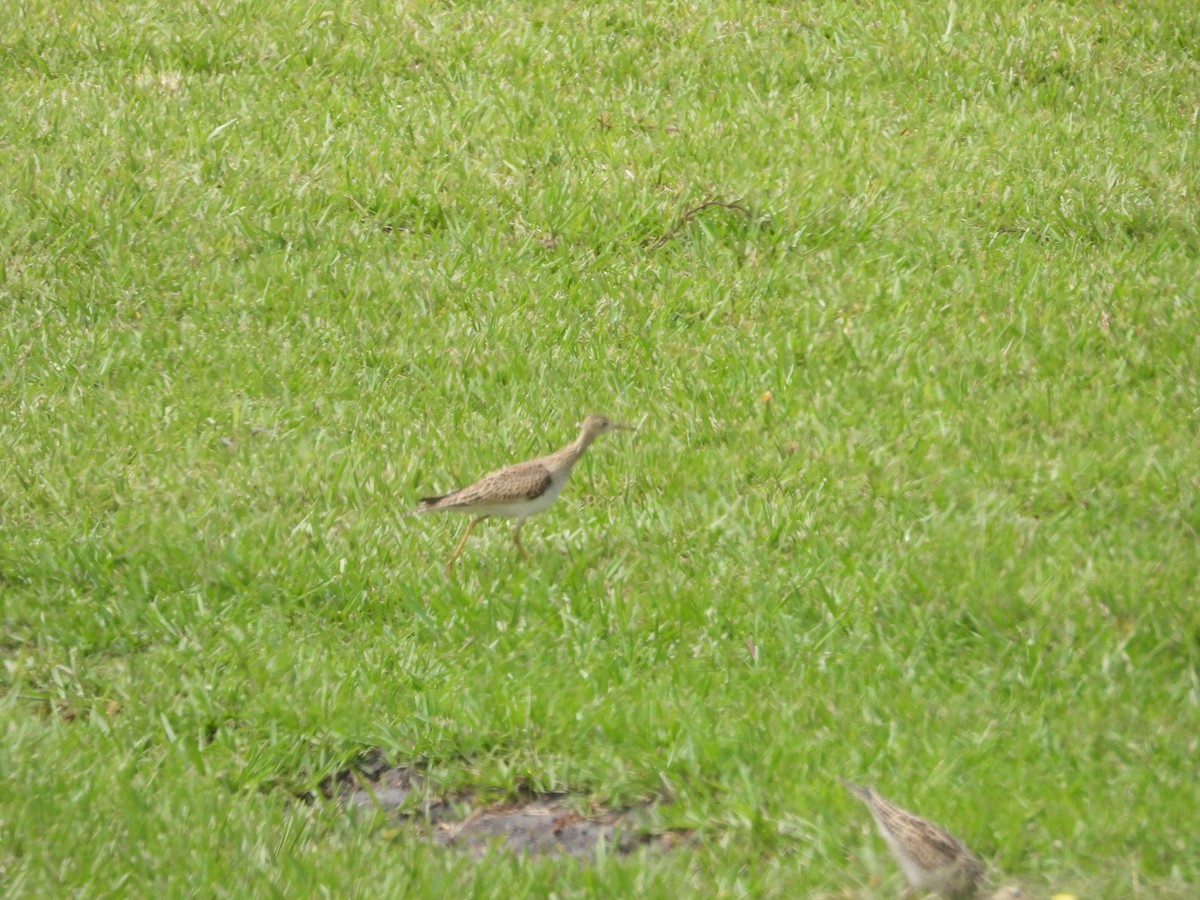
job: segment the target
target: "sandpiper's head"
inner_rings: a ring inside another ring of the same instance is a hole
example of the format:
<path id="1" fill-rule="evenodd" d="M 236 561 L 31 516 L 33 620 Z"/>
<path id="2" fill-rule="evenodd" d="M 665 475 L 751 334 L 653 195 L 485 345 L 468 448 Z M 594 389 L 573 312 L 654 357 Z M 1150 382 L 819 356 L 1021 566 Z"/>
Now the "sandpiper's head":
<path id="1" fill-rule="evenodd" d="M 630 431 L 635 430 L 630 426 L 613 422 L 604 415 L 592 414 L 587 416 L 581 426 L 582 432 L 590 437 L 594 437 L 607 432 L 617 430 Z"/>

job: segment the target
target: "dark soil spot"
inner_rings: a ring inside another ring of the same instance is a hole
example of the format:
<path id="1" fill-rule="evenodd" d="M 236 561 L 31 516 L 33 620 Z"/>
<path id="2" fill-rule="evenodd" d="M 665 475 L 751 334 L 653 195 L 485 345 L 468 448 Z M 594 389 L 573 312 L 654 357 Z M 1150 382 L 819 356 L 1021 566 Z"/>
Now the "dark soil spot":
<path id="1" fill-rule="evenodd" d="M 417 767 L 391 766 L 380 756 L 374 755 L 355 768 L 344 771 L 322 783 L 322 793 L 349 810 L 378 810 L 427 833 L 434 843 L 478 856 L 497 846 L 519 854 L 590 857 L 603 847 L 605 852 L 625 855 L 642 847 L 668 851 L 690 838 L 689 831 L 649 832 L 637 822 L 648 806 L 616 811 L 590 809 L 584 815 L 568 793 L 527 793 L 510 803 L 481 805 L 477 792 L 469 790 L 448 796 L 439 794 Z"/>

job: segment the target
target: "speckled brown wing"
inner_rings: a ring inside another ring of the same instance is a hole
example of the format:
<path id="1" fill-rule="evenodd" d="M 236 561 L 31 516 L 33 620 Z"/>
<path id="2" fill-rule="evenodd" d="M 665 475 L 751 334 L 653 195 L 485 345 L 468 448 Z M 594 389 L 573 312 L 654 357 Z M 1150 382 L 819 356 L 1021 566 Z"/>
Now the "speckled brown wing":
<path id="1" fill-rule="evenodd" d="M 891 803 L 871 787 L 843 781 L 844 785 L 875 813 L 885 828 L 904 843 L 906 849 L 923 868 L 935 869 L 954 862 L 969 852 L 960 842 L 942 828 Z"/>
<path id="2" fill-rule="evenodd" d="M 865 801 L 912 888 L 934 892 L 945 898 L 964 898 L 973 896 L 984 874 L 984 866 L 959 840 L 935 824 L 889 802 L 870 787 L 844 783 L 855 795 Z"/>
<path id="3" fill-rule="evenodd" d="M 971 854 L 963 844 L 942 828 L 891 803 L 873 791 L 871 804 L 889 831 L 902 841 L 907 851 L 922 868 L 933 870 L 971 858 Z"/>
<path id="4" fill-rule="evenodd" d="M 429 498 L 428 507 L 439 509 L 452 509 L 458 507 L 478 507 L 494 504 L 514 503 L 536 499 L 552 486 L 552 475 L 542 463 L 536 461 L 517 464 L 488 474 L 475 483 L 439 498 Z"/>

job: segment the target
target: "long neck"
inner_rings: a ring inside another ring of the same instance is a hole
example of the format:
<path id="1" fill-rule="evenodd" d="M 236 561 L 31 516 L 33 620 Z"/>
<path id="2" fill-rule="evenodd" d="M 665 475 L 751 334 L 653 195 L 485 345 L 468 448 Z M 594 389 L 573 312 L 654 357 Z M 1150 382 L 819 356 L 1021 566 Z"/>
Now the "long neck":
<path id="1" fill-rule="evenodd" d="M 589 447 L 596 435 L 585 427 L 573 442 L 565 447 L 556 454 L 567 467 L 572 467 Z"/>

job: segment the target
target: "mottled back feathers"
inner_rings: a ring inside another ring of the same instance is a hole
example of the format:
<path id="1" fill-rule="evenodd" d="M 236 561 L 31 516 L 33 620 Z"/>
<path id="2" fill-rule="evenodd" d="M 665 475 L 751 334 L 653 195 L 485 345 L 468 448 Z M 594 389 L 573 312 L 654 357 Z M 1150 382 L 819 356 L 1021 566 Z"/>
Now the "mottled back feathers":
<path id="1" fill-rule="evenodd" d="M 553 483 L 552 474 L 540 460 L 518 464 L 490 473 L 471 485 L 442 496 L 421 499 L 422 509 L 452 509 L 460 507 L 481 507 L 491 504 L 505 504 L 533 500 L 545 493 Z"/>
<path id="2" fill-rule="evenodd" d="M 469 514 L 473 517 L 446 566 L 449 571 L 476 525 L 489 517 L 502 517 L 516 520 L 513 541 L 523 559 L 529 558 L 520 541 L 521 527 L 527 518 L 543 511 L 553 504 L 562 491 L 575 464 L 598 435 L 615 430 L 629 430 L 627 426 L 614 423 L 602 415 L 589 415 L 584 421 L 575 440 L 551 454 L 505 467 L 490 473 L 474 483 L 443 495 L 422 498 L 417 507 L 403 515 L 413 515 L 436 511 L 449 511 Z"/>
<path id="3" fill-rule="evenodd" d="M 867 805 L 880 831 L 912 887 L 917 889 L 936 892 L 947 898 L 973 897 L 984 874 L 983 865 L 963 843 L 935 824 L 891 803 L 870 787 L 843 782 L 847 788 Z"/>

